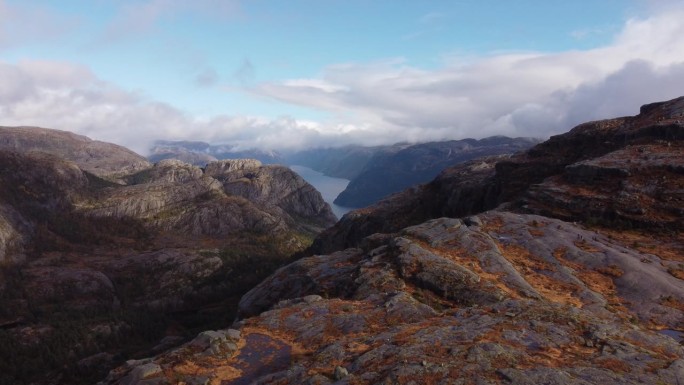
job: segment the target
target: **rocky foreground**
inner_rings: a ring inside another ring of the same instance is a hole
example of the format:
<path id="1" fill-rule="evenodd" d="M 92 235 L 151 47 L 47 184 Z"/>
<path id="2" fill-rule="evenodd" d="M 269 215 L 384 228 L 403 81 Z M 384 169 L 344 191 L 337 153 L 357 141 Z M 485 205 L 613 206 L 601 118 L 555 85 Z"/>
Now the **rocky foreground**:
<path id="1" fill-rule="evenodd" d="M 434 182 L 399 193 L 373 206 L 350 213 L 316 240 L 314 248 L 318 253 L 283 267 L 241 298 L 238 320 L 227 329 L 203 332 L 191 342 L 151 358 L 133 360 L 111 372 L 102 384 L 655 384 L 684 384 L 684 350 L 681 333 L 684 329 L 684 172 L 682 154 L 684 147 L 684 98 L 642 107 L 639 116 L 587 123 L 518 155 L 484 159 L 447 169 Z"/>
<path id="2" fill-rule="evenodd" d="M 262 164 L 255 160 L 227 160 L 211 163 L 203 169 L 173 159 L 152 164 L 122 147 L 51 129 L 0 127 L 0 347 L 0 384 L 30 383 L 63 384 L 94 383 L 126 357 L 153 354 L 183 341 L 191 333 L 233 321 L 239 297 L 285 262 L 294 253 L 302 251 L 320 231 L 336 222 L 329 206 L 312 186 L 286 167 Z"/>

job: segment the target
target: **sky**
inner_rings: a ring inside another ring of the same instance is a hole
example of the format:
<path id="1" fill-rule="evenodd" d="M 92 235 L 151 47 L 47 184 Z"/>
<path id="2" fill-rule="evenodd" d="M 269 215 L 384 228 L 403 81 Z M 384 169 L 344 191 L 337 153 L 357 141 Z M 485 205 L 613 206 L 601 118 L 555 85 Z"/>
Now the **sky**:
<path id="1" fill-rule="evenodd" d="M 562 133 L 583 122 L 638 113 L 639 105 L 684 96 L 684 1 L 677 0 L 125 0 L 0 0 L 0 126 L 30 125 L 66 130 L 129 147 L 145 155 L 154 140 L 199 140 L 219 144 L 233 144 L 241 149 L 256 148 L 282 150 L 353 144 L 371 145 L 505 135 L 543 138 Z"/>

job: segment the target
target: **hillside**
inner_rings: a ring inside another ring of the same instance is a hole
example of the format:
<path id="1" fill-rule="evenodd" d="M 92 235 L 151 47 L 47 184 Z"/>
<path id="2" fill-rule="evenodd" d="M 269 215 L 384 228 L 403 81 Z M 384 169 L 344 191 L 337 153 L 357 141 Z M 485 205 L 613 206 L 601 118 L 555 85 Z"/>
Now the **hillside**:
<path id="1" fill-rule="evenodd" d="M 390 146 L 376 153 L 366 164 L 360 173 L 352 178 L 346 189 L 335 199 L 335 203 L 347 207 L 365 207 L 378 201 L 385 196 L 401 191 L 414 185 L 425 183 L 436 177 L 443 169 L 469 160 L 486 156 L 505 154 L 512 154 L 526 149 L 537 143 L 535 139 L 523 138 L 492 137 L 479 140 L 469 139 L 426 143 L 414 145 L 400 145 Z"/>
<path id="2" fill-rule="evenodd" d="M 16 151 L 24 153 L 38 152 L 53 155 L 62 159 L 74 162 L 83 170 L 102 178 L 113 180 L 121 176 L 142 170 L 151 166 L 145 158 L 123 147 L 114 144 L 97 141 L 70 132 L 36 127 L 0 127 L 0 150 L 11 151 Z"/>
<path id="3" fill-rule="evenodd" d="M 314 254 L 283 267 L 241 298 L 238 321 L 219 330 L 203 332 L 189 343 L 154 357 L 131 361 L 111 372 L 102 384 L 171 383 L 272 384 L 606 384 L 675 384 L 684 381 L 684 273 L 683 202 L 684 98 L 643 106 L 639 115 L 584 124 L 521 153 L 476 160 L 447 169 L 432 182 L 391 196 L 375 205 L 351 213 L 316 239 Z"/>
<path id="4" fill-rule="evenodd" d="M 351 180 L 360 174 L 369 161 L 378 153 L 380 153 L 392 146 L 381 146 L 369 147 L 357 145 L 351 145 L 337 148 L 328 147 L 307 149 L 286 154 L 285 161 L 291 165 L 302 165 L 313 169 L 329 176 Z"/>
<path id="5" fill-rule="evenodd" d="M 0 384 L 31 383 L 93 383 L 125 357 L 150 354 L 182 342 L 188 335 L 232 321 L 241 295 L 310 244 L 313 237 L 336 221 L 329 207 L 314 188 L 286 167 L 265 165 L 256 160 L 227 160 L 211 163 L 204 169 L 174 160 L 165 160 L 152 165 L 139 156 L 117 146 L 102 143 L 92 147 L 89 140 L 58 131 L 25 128 L 0 130 L 0 143 L 12 143 L 11 150 L 0 150 L 0 347 Z M 108 166 L 107 157 L 111 150 L 113 167 Z"/>

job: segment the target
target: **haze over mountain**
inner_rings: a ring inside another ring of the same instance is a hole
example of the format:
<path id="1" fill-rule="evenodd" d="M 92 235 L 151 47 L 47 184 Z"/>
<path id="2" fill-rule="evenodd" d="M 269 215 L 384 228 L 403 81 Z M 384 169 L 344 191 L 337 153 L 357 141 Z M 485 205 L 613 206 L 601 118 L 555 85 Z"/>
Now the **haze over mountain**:
<path id="1" fill-rule="evenodd" d="M 469 139 L 454 141 L 436 142 L 413 145 L 397 145 L 385 147 L 375 153 L 373 157 L 369 160 L 359 174 L 352 179 L 346 189 L 335 199 L 334 203 L 348 207 L 363 207 L 376 202 L 386 196 L 412 186 L 430 181 L 446 167 L 458 164 L 472 159 L 490 155 L 512 154 L 521 151 L 530 147 L 539 141 L 529 138 L 510 138 L 498 136 L 479 140 Z"/>
<path id="2" fill-rule="evenodd" d="M 176 159 L 202 166 L 213 160 L 228 158 L 255 158 L 268 163 L 280 163 L 305 166 L 329 176 L 351 179 L 349 185 L 334 199 L 334 203 L 344 207 L 356 208 L 367 206 L 392 193 L 398 192 L 413 185 L 429 181 L 445 168 L 471 159 L 488 155 L 511 154 L 526 149 L 539 141 L 529 138 L 510 138 L 499 136 L 478 140 L 472 139 L 414 144 L 401 143 L 385 146 L 366 147 L 357 145 L 334 148 L 318 148 L 292 152 L 288 151 L 282 153 L 255 149 L 236 152 L 231 145 L 212 145 L 202 142 L 180 141 L 158 141 L 151 150 L 150 161 L 157 161 L 163 159 Z"/>

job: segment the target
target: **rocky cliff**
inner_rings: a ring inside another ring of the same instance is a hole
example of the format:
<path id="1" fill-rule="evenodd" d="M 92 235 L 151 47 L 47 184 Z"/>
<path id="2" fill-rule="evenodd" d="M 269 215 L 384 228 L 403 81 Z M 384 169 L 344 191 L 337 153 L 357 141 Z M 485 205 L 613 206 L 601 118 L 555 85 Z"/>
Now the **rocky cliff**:
<path id="1" fill-rule="evenodd" d="M 10 149 L 0 149 L 0 347 L 0 383 L 93 383 L 128 354 L 149 354 L 182 341 L 189 334 L 233 320 L 239 296 L 311 243 L 312 238 L 336 219 L 316 190 L 285 166 L 264 166 L 257 160 L 226 160 L 210 164 L 204 169 L 171 159 L 151 165 L 138 156 L 116 146 L 102 144 L 92 147 L 92 141 L 66 133 L 23 128 L 0 130 L 0 143 L 13 143 Z M 108 150 L 85 159 L 79 151 L 91 152 L 98 148 Z M 113 166 L 107 166 L 108 151 L 113 151 Z M 51 138 L 67 138 L 55 144 Z"/>
<path id="2" fill-rule="evenodd" d="M 315 249 L 326 252 L 306 257 L 280 269 L 241 298 L 238 319 L 227 329 L 202 332 L 191 342 L 157 356 L 128 362 L 110 373 L 101 384 L 185 383 L 234 384 L 604 384 L 674 384 L 684 382 L 684 242 L 680 210 L 684 180 L 681 152 L 684 142 L 684 98 L 643 107 L 638 116 L 588 123 L 517 155 L 485 158 L 448 169 L 429 184 L 412 188 L 370 207 L 353 212 L 317 239 Z"/>

